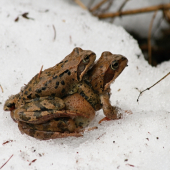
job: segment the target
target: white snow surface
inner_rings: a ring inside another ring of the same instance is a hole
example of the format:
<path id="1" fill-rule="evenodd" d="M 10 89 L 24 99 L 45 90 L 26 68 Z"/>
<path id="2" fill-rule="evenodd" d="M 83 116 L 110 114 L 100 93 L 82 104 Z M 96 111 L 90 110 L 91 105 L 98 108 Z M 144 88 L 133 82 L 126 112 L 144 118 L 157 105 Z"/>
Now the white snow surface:
<path id="1" fill-rule="evenodd" d="M 106 170 L 114 169 L 125 170 L 135 169 L 144 170 L 168 170 L 170 167 L 170 106 L 169 102 L 170 96 L 170 76 L 165 79 L 153 88 L 143 94 L 137 103 L 139 92 L 136 88 L 143 90 L 152 85 L 170 71 L 169 69 L 170 61 L 163 63 L 156 67 L 152 67 L 144 60 L 143 55 L 136 42 L 122 27 L 118 27 L 112 24 L 102 22 L 91 16 L 88 12 L 65 1 L 59 0 L 53 0 L 49 1 L 45 0 L 14 0 L 0 0 L 0 82 L 4 92 L 0 91 L 0 159 L 0 167 L 13 155 L 12 157 L 2 169 L 5 170 L 21 170 L 19 169 L 43 170 L 47 169 L 51 170 L 58 169 L 62 170 L 71 169 L 89 170 L 93 169 Z M 98 129 L 89 132 L 85 132 L 83 137 L 72 137 L 43 141 L 35 139 L 26 135 L 22 135 L 18 129 L 17 125 L 11 118 L 9 112 L 3 111 L 3 105 L 5 101 L 10 95 L 18 93 L 21 87 L 29 81 L 33 76 L 39 72 L 42 65 L 45 69 L 53 66 L 59 62 L 72 51 L 75 46 L 94 51 L 98 59 L 103 51 L 109 51 L 115 54 L 121 54 L 127 57 L 129 61 L 127 67 L 111 86 L 111 103 L 118 106 L 124 110 L 131 110 L 133 114 L 127 115 L 122 120 L 115 120 L 104 122 L 99 125 L 98 121 L 104 117 L 102 110 L 98 111 L 95 118 L 88 127 L 98 126 Z M 28 16 L 35 20 L 28 20 L 20 16 L 18 22 L 14 22 L 17 16 L 26 12 L 30 12 Z M 53 25 L 56 29 L 56 39 L 53 41 L 54 35 Z M 12 142 L 2 144 L 7 141 Z"/>

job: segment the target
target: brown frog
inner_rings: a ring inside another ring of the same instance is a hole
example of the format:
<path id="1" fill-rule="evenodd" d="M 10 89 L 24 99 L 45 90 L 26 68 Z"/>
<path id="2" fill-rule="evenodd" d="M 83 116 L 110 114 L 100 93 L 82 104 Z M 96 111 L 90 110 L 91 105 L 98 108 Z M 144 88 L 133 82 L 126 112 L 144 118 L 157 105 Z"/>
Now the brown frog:
<path id="1" fill-rule="evenodd" d="M 44 123 L 46 124 L 35 125 L 22 122 L 19 122 L 19 127 L 20 131 L 29 135 L 36 138 L 44 140 L 70 136 L 82 136 L 83 129 L 82 128 L 88 125 L 90 121 L 94 118 L 95 112 L 96 111 L 102 108 L 107 118 L 112 119 L 119 119 L 120 117 L 119 108 L 117 107 L 111 106 L 109 99 L 110 97 L 110 85 L 119 75 L 124 69 L 127 65 L 128 60 L 124 57 L 120 55 L 114 55 L 109 52 L 103 52 L 101 57 L 93 67 L 88 73 L 84 80 L 78 84 L 78 92 L 63 99 L 65 103 L 66 110 L 57 111 L 59 115 L 59 113 L 66 114 L 64 113 L 69 112 L 73 114 L 73 115 L 66 118 L 62 118 L 50 120 L 51 121 Z"/>
<path id="2" fill-rule="evenodd" d="M 70 94 L 73 94 L 77 92 L 77 85 L 82 79 L 85 73 L 93 66 L 96 56 L 94 52 L 87 50 L 83 50 L 80 48 L 76 48 L 58 64 L 53 67 L 49 68 L 45 70 L 39 74 L 35 75 L 29 83 L 22 89 L 20 93 L 12 96 L 5 102 L 4 109 L 6 111 L 11 111 L 11 116 L 16 122 L 21 121 L 35 124 L 39 124 L 47 121 L 53 118 L 69 116 L 69 112 L 61 115 L 61 113 L 57 114 L 55 110 L 61 110 L 65 108 L 64 101 L 61 99 Z"/>

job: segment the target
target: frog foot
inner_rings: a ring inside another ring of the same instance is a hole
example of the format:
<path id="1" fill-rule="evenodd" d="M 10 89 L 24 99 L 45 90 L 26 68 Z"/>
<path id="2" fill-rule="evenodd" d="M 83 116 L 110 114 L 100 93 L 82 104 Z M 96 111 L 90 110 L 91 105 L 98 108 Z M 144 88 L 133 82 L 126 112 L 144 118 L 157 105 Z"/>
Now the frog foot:
<path id="1" fill-rule="evenodd" d="M 112 120 L 106 117 L 105 117 L 99 121 L 98 124 L 100 124 L 104 121 L 108 121 Z"/>

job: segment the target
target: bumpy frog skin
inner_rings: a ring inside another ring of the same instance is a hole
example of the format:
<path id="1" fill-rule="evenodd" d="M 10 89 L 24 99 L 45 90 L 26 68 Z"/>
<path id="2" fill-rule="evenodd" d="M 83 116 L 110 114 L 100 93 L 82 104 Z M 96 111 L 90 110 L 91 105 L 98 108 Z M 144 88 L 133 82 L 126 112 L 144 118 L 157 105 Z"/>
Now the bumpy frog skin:
<path id="1" fill-rule="evenodd" d="M 111 106 L 110 101 L 110 84 L 117 78 L 127 65 L 128 61 L 124 56 L 120 55 L 115 55 L 109 52 L 103 52 L 100 58 L 97 62 L 89 72 L 88 74 L 90 75 L 89 78 L 92 81 L 90 82 L 94 91 L 100 95 L 100 99 L 102 106 L 103 111 L 106 117 L 110 119 L 119 119 L 120 117 L 119 113 L 118 115 L 119 109 L 118 107 Z"/>
<path id="2" fill-rule="evenodd" d="M 33 124 L 22 122 L 18 122 L 18 127 L 21 132 L 38 139 L 45 140 L 59 138 L 71 136 L 73 136 L 77 137 L 82 136 L 83 128 L 83 127 L 88 125 L 90 121 L 94 119 L 95 114 L 95 110 L 93 108 L 80 94 L 76 93 L 74 94 L 69 96 L 64 99 L 63 98 L 66 107 L 64 108 L 67 110 L 57 111 L 58 114 L 62 114 L 62 115 L 66 114 L 66 117 L 53 119 L 45 123 L 39 124 Z M 70 116 L 68 118 L 68 112 Z"/>
<path id="3" fill-rule="evenodd" d="M 50 68 L 45 70 L 40 74 L 35 75 L 32 79 L 24 88 L 21 92 L 17 94 L 12 96 L 5 102 L 4 109 L 6 111 L 11 111 L 11 116 L 16 122 L 21 121 L 29 123 L 38 124 L 45 122 L 53 118 L 63 117 L 68 116 L 72 116 L 72 114 L 66 113 L 56 113 L 57 110 L 61 110 L 65 108 L 64 100 L 60 99 L 70 94 L 76 93 L 78 88 L 77 85 L 82 79 L 85 73 L 93 66 L 96 56 L 94 52 L 87 50 L 83 50 L 80 48 L 75 48 L 72 53 L 67 56 L 58 64 Z"/>
<path id="4" fill-rule="evenodd" d="M 25 133 L 30 136 L 40 139 L 44 140 L 57 138 L 61 137 L 74 136 L 76 137 L 81 136 L 83 131 L 82 128 L 88 125 L 90 121 L 94 118 L 95 111 L 103 108 L 104 113 L 108 119 L 118 119 L 121 117 L 118 113 L 119 108 L 111 106 L 109 99 L 110 97 L 110 85 L 119 75 L 124 69 L 127 65 L 128 60 L 124 57 L 120 55 L 114 55 L 109 52 L 103 52 L 101 57 L 93 67 L 88 73 L 88 75 L 83 81 L 79 83 L 79 87 L 78 92 L 63 99 L 66 106 L 66 110 L 57 111 L 59 115 L 59 111 L 64 115 L 66 111 L 70 114 L 69 118 L 58 119 L 52 120 L 43 124 L 37 125 L 28 124 L 23 122 L 19 122 L 19 128 L 21 132 Z"/>

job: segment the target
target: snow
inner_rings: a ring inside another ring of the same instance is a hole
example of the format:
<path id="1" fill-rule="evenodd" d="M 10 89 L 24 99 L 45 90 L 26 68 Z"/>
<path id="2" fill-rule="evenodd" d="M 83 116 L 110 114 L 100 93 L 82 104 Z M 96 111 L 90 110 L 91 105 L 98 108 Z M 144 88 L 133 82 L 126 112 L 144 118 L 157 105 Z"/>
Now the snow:
<path id="1" fill-rule="evenodd" d="M 136 88 L 143 90 L 153 84 L 169 72 L 169 66 L 170 62 L 165 62 L 156 67 L 152 67 L 145 61 L 136 41 L 121 27 L 100 21 L 90 15 L 87 11 L 61 0 L 53 0 L 49 1 L 45 0 L 27 0 L 23 1 L 19 0 L 0 0 L 0 83 L 3 88 L 4 92 L 0 91 L 0 108 L 1 112 L 0 117 L 0 167 L 13 155 L 7 164 L 2 168 L 3 170 L 16 169 L 29 169 L 33 170 L 38 169 L 84 169 L 114 169 L 127 170 L 132 169 L 149 170 L 162 169 L 167 170 L 170 166 L 169 158 L 170 156 L 170 137 L 169 133 L 170 129 L 170 106 L 169 101 L 170 87 L 170 76 L 142 95 L 137 103 L 137 99 L 139 92 Z M 124 116 L 124 119 L 104 122 L 99 126 L 98 121 L 104 117 L 102 110 L 98 111 L 94 120 L 89 126 L 98 126 L 98 129 L 89 132 L 85 132 L 84 136 L 78 138 L 72 137 L 45 141 L 41 141 L 20 133 L 16 123 L 12 122 L 9 112 L 3 112 L 3 105 L 5 101 L 11 94 L 15 94 L 19 92 L 21 87 L 29 81 L 34 75 L 38 73 L 43 64 L 43 69 L 53 66 L 64 58 L 76 46 L 94 51 L 98 59 L 103 51 L 109 51 L 115 54 L 121 54 L 127 57 L 129 61 L 128 66 L 111 86 L 112 92 L 111 103 L 120 107 L 124 110 L 131 110 L 133 114 Z M 35 20 L 28 20 L 18 15 L 29 12 L 28 16 Z M 54 34 L 53 25 L 56 29 L 56 39 L 54 40 Z M 13 21 L 19 16 L 18 22 Z M 3 145 L 6 140 L 10 142 Z"/>

